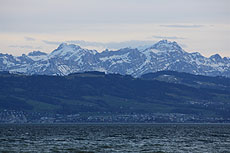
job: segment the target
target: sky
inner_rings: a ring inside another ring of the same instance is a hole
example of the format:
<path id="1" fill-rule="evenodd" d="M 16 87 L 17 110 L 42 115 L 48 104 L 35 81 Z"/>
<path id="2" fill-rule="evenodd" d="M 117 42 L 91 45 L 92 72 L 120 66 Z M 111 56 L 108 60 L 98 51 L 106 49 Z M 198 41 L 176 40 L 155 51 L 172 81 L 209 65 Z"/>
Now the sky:
<path id="1" fill-rule="evenodd" d="M 26 54 L 31 51 L 38 50 L 49 53 L 56 48 L 61 42 L 73 43 L 89 49 L 94 49 L 101 51 L 107 48 L 114 50 L 119 48 L 130 47 L 148 46 L 153 44 L 160 40 L 165 39 L 176 42 L 181 45 L 184 50 L 188 52 L 198 52 L 207 57 L 217 53 L 223 56 L 230 57 L 230 0 L 0 0 L 0 53 L 6 53 L 16 55 Z"/>

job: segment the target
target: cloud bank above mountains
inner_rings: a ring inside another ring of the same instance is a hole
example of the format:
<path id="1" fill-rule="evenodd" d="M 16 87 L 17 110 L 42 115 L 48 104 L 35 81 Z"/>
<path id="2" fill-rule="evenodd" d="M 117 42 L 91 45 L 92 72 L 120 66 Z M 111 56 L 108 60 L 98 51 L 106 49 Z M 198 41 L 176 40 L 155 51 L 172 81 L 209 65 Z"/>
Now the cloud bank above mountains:
<path id="1" fill-rule="evenodd" d="M 230 56 L 230 46 L 228 45 L 230 38 L 230 0 L 185 0 L 164 0 L 160 1 L 156 0 L 99 0 L 95 1 L 87 0 L 54 0 L 40 1 L 22 0 L 18 1 L 10 0 L 6 1 L 0 1 L 0 52 L 18 55 L 35 49 L 40 49 L 46 52 L 52 51 L 59 42 L 75 41 L 83 46 L 90 47 L 98 47 L 94 49 L 102 50 L 106 48 L 115 48 L 144 45 L 164 39 L 176 40 L 178 42 L 187 46 L 187 51 L 198 51 L 207 56 L 217 52 L 224 56 Z"/>

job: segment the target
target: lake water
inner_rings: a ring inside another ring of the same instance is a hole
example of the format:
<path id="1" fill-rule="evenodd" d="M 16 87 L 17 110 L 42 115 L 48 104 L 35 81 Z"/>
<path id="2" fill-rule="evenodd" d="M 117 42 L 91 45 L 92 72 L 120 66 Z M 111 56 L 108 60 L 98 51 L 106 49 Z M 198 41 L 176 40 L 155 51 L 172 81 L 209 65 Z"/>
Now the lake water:
<path id="1" fill-rule="evenodd" d="M 101 153 L 106 152 L 132 152 L 161 153 L 165 152 L 170 153 L 185 153 L 189 152 L 194 153 L 230 153 L 230 125 L 226 124 L 111 124 L 107 125 L 97 124 L 82 124 L 78 125 L 74 124 L 66 125 L 28 125 L 0 125 L 0 152 L 76 152 L 82 153 L 89 152 L 97 152 Z"/>

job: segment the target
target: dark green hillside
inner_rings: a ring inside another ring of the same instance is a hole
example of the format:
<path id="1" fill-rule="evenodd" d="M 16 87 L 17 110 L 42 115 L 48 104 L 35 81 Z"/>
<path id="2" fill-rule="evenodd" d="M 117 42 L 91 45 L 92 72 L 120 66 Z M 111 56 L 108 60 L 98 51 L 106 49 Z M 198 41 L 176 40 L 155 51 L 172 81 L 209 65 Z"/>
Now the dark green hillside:
<path id="1" fill-rule="evenodd" d="M 200 88 L 210 88 L 214 89 L 229 90 L 230 92 L 230 79 L 225 77 L 212 77 L 208 76 L 196 75 L 191 74 L 182 72 L 170 71 L 161 71 L 154 73 L 150 73 L 142 75 L 141 78 L 147 80 L 157 80 L 171 83 L 182 84 L 189 86 Z"/>
<path id="2" fill-rule="evenodd" d="M 114 113 L 157 113 L 173 113 L 198 114 L 212 116 L 216 115 L 221 116 L 229 116 L 230 104 L 230 91 L 224 88 L 223 89 L 206 86 L 206 88 L 184 84 L 179 84 L 164 82 L 152 79 L 137 79 L 130 76 L 124 76 L 117 74 L 107 74 L 100 72 L 86 72 L 84 73 L 77 73 L 66 76 L 39 76 L 41 75 L 28 76 L 15 74 L 3 73 L 0 74 L 0 109 L 22 110 L 30 112 L 44 112 L 65 114 L 80 113 L 95 113 L 99 112 Z M 222 85 L 225 85 L 223 81 Z"/>

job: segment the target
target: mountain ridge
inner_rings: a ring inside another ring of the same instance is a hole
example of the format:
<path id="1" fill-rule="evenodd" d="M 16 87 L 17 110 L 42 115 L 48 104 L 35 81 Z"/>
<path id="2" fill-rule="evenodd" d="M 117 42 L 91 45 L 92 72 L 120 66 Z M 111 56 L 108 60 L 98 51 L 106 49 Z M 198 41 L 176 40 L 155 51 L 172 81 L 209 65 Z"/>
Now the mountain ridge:
<path id="1" fill-rule="evenodd" d="M 57 49 L 48 54 L 40 51 L 31 52 L 26 55 L 24 54 L 20 56 L 14 56 L 6 54 L 0 54 L 0 71 L 8 71 L 12 73 L 20 72 L 26 74 L 65 75 L 67 75 L 71 73 L 89 71 L 102 71 L 108 73 L 115 73 L 131 75 L 135 77 L 139 77 L 144 74 L 158 71 L 169 70 L 181 72 L 185 72 L 193 74 L 211 76 L 223 76 L 230 77 L 230 58 L 226 57 L 222 57 L 218 54 L 213 55 L 208 58 L 203 56 L 197 52 L 189 53 L 182 49 L 176 42 L 171 42 L 166 40 L 162 40 L 145 49 L 129 48 L 124 48 L 114 51 L 107 50 L 100 52 L 93 50 L 84 49 L 77 45 L 64 43 L 60 44 Z"/>

